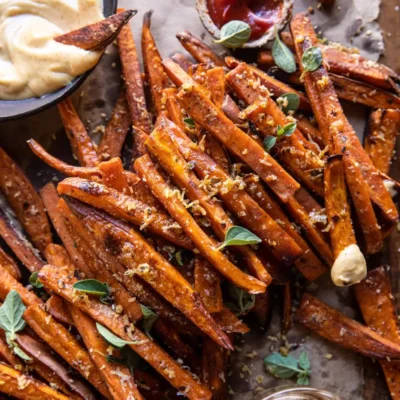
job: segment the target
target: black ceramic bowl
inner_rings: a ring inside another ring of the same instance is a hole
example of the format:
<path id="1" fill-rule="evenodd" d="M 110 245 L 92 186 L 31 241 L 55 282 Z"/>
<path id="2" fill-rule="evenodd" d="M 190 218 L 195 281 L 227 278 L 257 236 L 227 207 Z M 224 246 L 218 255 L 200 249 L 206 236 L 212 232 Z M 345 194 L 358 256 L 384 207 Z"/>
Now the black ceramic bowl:
<path id="1" fill-rule="evenodd" d="M 33 98 L 21 100 L 0 100 L 0 121 L 4 121 L 24 117 L 43 110 L 55 104 L 56 104 L 69 95 L 79 87 L 89 75 L 91 71 L 88 71 L 75 79 L 65 87 L 39 98 Z M 105 17 L 108 17 L 115 13 L 117 8 L 117 0 L 103 0 L 103 12 Z"/>

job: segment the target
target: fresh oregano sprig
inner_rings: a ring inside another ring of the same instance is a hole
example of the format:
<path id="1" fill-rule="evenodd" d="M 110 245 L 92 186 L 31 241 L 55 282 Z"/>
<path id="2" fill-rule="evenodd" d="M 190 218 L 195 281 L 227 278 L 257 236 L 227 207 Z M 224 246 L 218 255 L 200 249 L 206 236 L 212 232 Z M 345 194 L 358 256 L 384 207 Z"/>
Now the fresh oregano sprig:
<path id="1" fill-rule="evenodd" d="M 286 115 L 296 112 L 300 104 L 300 97 L 295 93 L 286 93 L 282 95 L 276 100 L 276 101 L 278 105 L 281 109 Z"/>
<path id="2" fill-rule="evenodd" d="M 254 307 L 255 303 L 255 295 L 244 291 L 231 283 L 230 282 L 228 288 L 230 296 L 235 300 L 235 303 L 228 303 L 226 304 L 238 317 L 248 313 Z"/>
<path id="3" fill-rule="evenodd" d="M 41 283 L 38 277 L 38 273 L 37 271 L 33 273 L 32 273 L 29 278 L 29 282 L 34 288 L 39 289 L 43 288 L 44 285 Z"/>
<path id="4" fill-rule="evenodd" d="M 222 27 L 221 32 L 220 39 L 213 42 L 218 43 L 228 48 L 238 48 L 242 46 L 247 43 L 251 35 L 251 29 L 250 25 L 243 21 L 234 20 L 227 23 Z"/>
<path id="5" fill-rule="evenodd" d="M 279 353 L 275 352 L 270 355 L 264 359 L 264 364 L 268 372 L 274 376 L 278 378 L 286 379 L 290 379 L 296 377 L 298 385 L 309 385 L 309 377 L 311 373 L 311 367 L 310 362 L 306 353 L 304 352 L 301 353 L 298 360 L 294 357 L 290 355 L 284 356 Z"/>
<path id="6" fill-rule="evenodd" d="M 234 245 L 238 246 L 256 244 L 260 243 L 262 240 L 247 229 L 240 226 L 231 226 L 226 233 L 224 242 L 218 247 L 218 251 L 228 246 L 232 246 Z"/>
<path id="7" fill-rule="evenodd" d="M 292 52 L 280 39 L 278 31 L 276 29 L 275 34 L 275 40 L 272 49 L 272 56 L 277 66 L 284 71 L 288 73 L 293 73 L 297 70 L 296 62 L 294 56 Z"/>
<path id="8" fill-rule="evenodd" d="M 268 152 L 270 152 L 272 148 L 276 145 L 277 141 L 282 139 L 282 138 L 291 136 L 295 131 L 297 127 L 297 123 L 296 122 L 292 122 L 287 124 L 283 127 L 279 125 L 277 126 L 276 135 L 277 136 L 266 136 L 263 141 L 263 145 L 265 150 Z"/>
<path id="9" fill-rule="evenodd" d="M 322 64 L 323 60 L 322 50 L 318 47 L 316 47 L 312 46 L 314 47 L 309 47 L 303 54 L 301 62 L 304 70 L 300 78 L 301 81 L 303 77 L 306 72 L 313 72 L 317 70 Z"/>
<path id="10" fill-rule="evenodd" d="M 96 327 L 101 336 L 110 344 L 115 347 L 119 349 L 121 349 L 125 346 L 131 344 L 137 344 L 137 342 L 133 341 L 127 341 L 122 339 L 115 335 L 109 330 L 105 327 L 98 323 L 96 323 Z"/>
<path id="11" fill-rule="evenodd" d="M 100 281 L 93 279 L 84 279 L 86 280 L 81 280 L 77 282 L 73 285 L 73 289 L 77 291 L 100 297 L 100 301 L 106 304 L 110 304 L 110 291 L 109 286 L 105 283 L 101 283 Z"/>
<path id="12" fill-rule="evenodd" d="M 158 318 L 158 315 L 154 313 L 151 309 L 141 304 L 140 303 L 141 310 L 143 314 L 142 327 L 147 336 L 151 339 L 153 339 L 150 333 L 152 327 Z"/>

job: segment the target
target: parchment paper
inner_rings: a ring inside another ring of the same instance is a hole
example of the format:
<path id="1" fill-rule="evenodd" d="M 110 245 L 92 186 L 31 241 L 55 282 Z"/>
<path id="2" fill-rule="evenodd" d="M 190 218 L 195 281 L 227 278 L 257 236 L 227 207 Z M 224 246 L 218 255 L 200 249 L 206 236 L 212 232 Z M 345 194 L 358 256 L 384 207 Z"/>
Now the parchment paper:
<path id="1" fill-rule="evenodd" d="M 310 336 L 308 332 L 297 325 L 288 335 L 287 341 L 293 349 L 293 354 L 297 355 L 304 350 L 311 357 L 312 371 L 311 386 L 325 389 L 335 392 L 344 399 L 359 400 L 365 398 L 364 385 L 363 362 L 361 357 L 331 344 L 315 336 Z M 379 14 L 379 0 L 339 0 L 329 10 L 316 8 L 317 0 L 295 0 L 295 11 L 303 11 L 312 6 L 315 12 L 312 18 L 316 25 L 328 39 L 360 47 L 363 53 L 376 60 L 383 49 L 381 32 L 374 21 Z M 38 188 L 50 180 L 59 180 L 58 175 L 32 156 L 24 141 L 32 136 L 49 149 L 52 154 L 68 162 L 74 162 L 56 110 L 54 108 L 26 119 L 0 124 L 0 143 L 25 169 Z M 292 382 L 277 381 L 264 371 L 262 360 L 273 350 L 278 350 L 286 341 L 277 338 L 280 331 L 280 313 L 278 304 L 267 332 L 263 332 L 255 327 L 252 332 L 237 342 L 238 352 L 233 356 L 231 372 L 228 377 L 234 400 L 248 400 L 261 389 Z M 163 57 L 172 55 L 176 51 L 185 52 L 175 37 L 176 32 L 186 29 L 203 38 L 208 44 L 212 44 L 210 36 L 205 32 L 194 7 L 195 0 L 120 0 L 120 7 L 136 8 L 140 11 L 131 23 L 140 52 L 140 32 L 143 13 L 153 8 L 152 31 Z M 115 47 L 111 45 L 100 64 L 74 97 L 80 114 L 92 136 L 98 139 L 99 125 L 105 125 L 118 93 L 120 69 Z M 347 290 L 334 288 L 327 276 L 318 282 L 309 286 L 308 289 L 330 305 L 341 310 L 351 317 L 358 317 L 355 305 Z M 361 138 L 364 129 L 366 110 L 352 105 L 349 116 Z M 375 400 L 388 399 L 384 387 L 378 391 L 378 397 L 369 397 Z M 372 366 L 367 366 L 374 376 L 376 369 Z M 358 30 L 362 34 L 353 37 Z M 360 31 L 360 26 L 366 27 Z"/>

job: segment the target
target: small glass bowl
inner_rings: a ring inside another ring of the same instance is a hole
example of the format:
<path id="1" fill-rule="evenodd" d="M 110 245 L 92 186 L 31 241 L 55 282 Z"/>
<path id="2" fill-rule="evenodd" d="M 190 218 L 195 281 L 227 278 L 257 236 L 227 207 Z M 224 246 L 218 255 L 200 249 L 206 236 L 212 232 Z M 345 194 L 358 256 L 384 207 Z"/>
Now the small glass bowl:
<path id="1" fill-rule="evenodd" d="M 266 390 L 252 398 L 252 400 L 341 400 L 339 397 L 332 393 L 323 390 L 306 387 L 298 387 L 300 386 L 292 387 L 286 386 L 282 386 L 271 389 Z"/>

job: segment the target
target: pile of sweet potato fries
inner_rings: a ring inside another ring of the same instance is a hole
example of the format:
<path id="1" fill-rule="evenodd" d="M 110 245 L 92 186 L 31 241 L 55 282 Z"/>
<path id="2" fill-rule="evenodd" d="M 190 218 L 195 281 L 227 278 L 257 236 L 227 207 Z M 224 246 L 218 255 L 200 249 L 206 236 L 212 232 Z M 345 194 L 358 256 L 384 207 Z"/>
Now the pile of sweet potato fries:
<path id="1" fill-rule="evenodd" d="M 279 80 L 264 70 L 274 66 L 274 59 L 266 49 L 259 53 L 258 67 L 231 57 L 222 58 L 188 31 L 176 35 L 195 62 L 181 54 L 162 60 L 150 30 L 151 11 L 145 15 L 142 33 L 143 79 L 131 29 L 124 25 L 133 13 L 120 11 L 116 16 L 57 39 L 63 43 L 89 49 L 104 48 L 116 34 L 123 75 L 121 92 L 99 145 L 94 144 L 69 98 L 57 106 L 78 166 L 69 165 L 47 153 L 33 138 L 29 143 L 31 150 L 46 163 L 68 177 L 55 186 L 51 181 L 37 193 L 18 165 L 0 148 L 0 188 L 4 197 L 0 211 L 0 234 L 17 259 L 32 273 L 29 286 L 23 286 L 19 265 L 0 247 L 0 326 L 0 392 L 22 399 L 98 399 L 131 400 L 173 398 L 182 395 L 194 400 L 227 399 L 228 391 L 226 380 L 229 357 L 236 336 L 250 330 L 239 317 L 251 312 L 264 327 L 268 324 L 271 306 L 270 285 L 280 286 L 283 304 L 283 332 L 290 330 L 292 315 L 291 285 L 300 275 L 312 282 L 328 271 L 343 248 L 357 243 L 365 255 L 376 253 L 398 222 L 398 213 L 387 187 L 398 188 L 398 183 L 387 176 L 400 123 L 397 75 L 387 67 L 364 59 L 352 49 L 319 43 L 307 14 L 295 15 L 282 39 L 293 51 L 298 61 L 311 46 L 321 46 L 325 62 L 315 71 L 292 74 L 279 73 Z M 389 280 L 384 267 L 370 270 L 366 279 L 353 288 L 364 319 L 364 325 L 341 314 L 306 292 L 295 314 L 295 320 L 328 340 L 380 361 L 393 398 L 400 399 L 400 367 L 392 360 L 400 359 L 399 328 Z M 364 148 L 344 114 L 338 99 L 350 100 L 372 108 Z M 132 162 L 125 169 L 120 156 L 127 135 L 132 129 L 134 141 Z M 279 137 L 269 153 L 263 146 L 263 138 L 277 135 L 277 128 L 296 123 L 290 135 Z M 300 108 L 295 112 L 284 113 L 280 96 L 290 93 L 298 95 Z M 233 229 L 257 238 L 258 244 L 226 241 Z M 105 290 L 82 290 L 80 284 L 88 280 Z M 19 323 L 4 323 L 6 317 Z M 237 302 L 236 310 L 227 304 Z"/>

